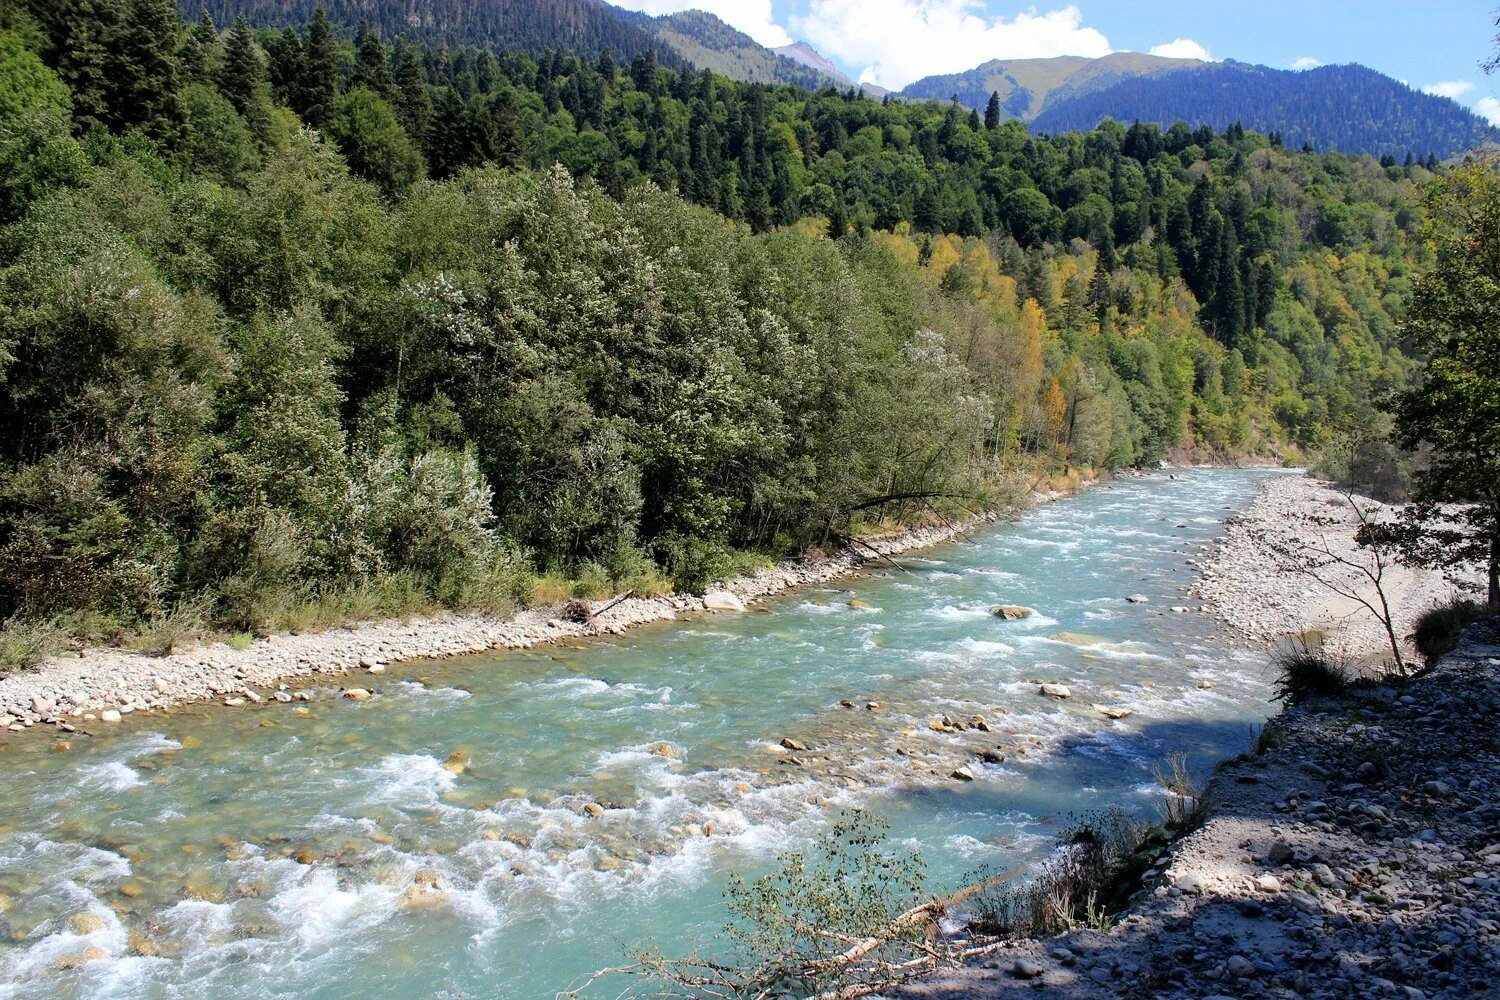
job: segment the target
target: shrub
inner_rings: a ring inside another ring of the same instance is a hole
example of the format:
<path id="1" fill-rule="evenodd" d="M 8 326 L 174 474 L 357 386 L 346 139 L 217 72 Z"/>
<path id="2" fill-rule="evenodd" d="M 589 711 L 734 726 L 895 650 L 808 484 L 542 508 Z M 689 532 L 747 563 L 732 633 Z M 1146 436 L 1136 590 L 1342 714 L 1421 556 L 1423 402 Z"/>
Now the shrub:
<path id="1" fill-rule="evenodd" d="M 1275 698 L 1290 707 L 1314 697 L 1334 697 L 1344 693 L 1352 680 L 1347 667 L 1321 649 L 1306 643 L 1298 643 L 1279 650 L 1272 658 L 1278 672 L 1274 685 Z"/>
<path id="2" fill-rule="evenodd" d="M 1468 626 L 1488 618 L 1493 612 L 1482 602 L 1459 598 L 1436 604 L 1422 613 L 1417 619 L 1410 638 L 1430 666 L 1443 656 L 1456 648 L 1460 635 Z"/>
<path id="3" fill-rule="evenodd" d="M 63 649 L 64 643 L 64 632 L 53 623 L 44 621 L 31 621 L 13 618 L 0 626 L 0 673 L 15 669 L 35 666 Z"/>
<path id="4" fill-rule="evenodd" d="M 207 629 L 207 611 L 209 603 L 205 596 L 180 602 L 165 614 L 150 620 L 129 640 L 129 645 L 148 655 L 155 656 L 167 656 L 186 643 L 203 636 Z"/>

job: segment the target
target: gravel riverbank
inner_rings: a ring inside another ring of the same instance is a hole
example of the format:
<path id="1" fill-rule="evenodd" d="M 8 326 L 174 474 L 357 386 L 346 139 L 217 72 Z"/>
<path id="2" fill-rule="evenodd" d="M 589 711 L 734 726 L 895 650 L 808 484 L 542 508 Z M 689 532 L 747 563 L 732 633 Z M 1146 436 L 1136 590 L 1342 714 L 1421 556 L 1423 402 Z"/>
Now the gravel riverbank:
<path id="1" fill-rule="evenodd" d="M 1331 647 L 1352 660 L 1389 659 L 1388 641 L 1381 623 L 1367 610 L 1348 598 L 1338 596 L 1325 584 L 1285 566 L 1285 552 L 1309 552 L 1309 547 L 1326 545 L 1338 557 L 1366 563 L 1368 556 L 1353 541 L 1360 522 L 1347 497 L 1329 484 L 1302 476 L 1288 475 L 1268 478 L 1256 502 L 1226 523 L 1223 540 L 1198 565 L 1200 579 L 1195 588 L 1207 611 L 1245 637 L 1257 643 L 1269 643 L 1284 636 L 1314 632 L 1324 634 Z M 1440 573 L 1393 565 L 1385 570 L 1383 585 L 1392 607 L 1397 636 L 1406 637 L 1422 611 L 1455 595 L 1457 588 Z M 1342 589 L 1354 588 L 1372 599 L 1374 590 L 1354 568 L 1330 564 L 1319 571 L 1320 577 Z M 1375 520 L 1392 516 L 1392 508 L 1368 498 L 1355 497 L 1362 511 Z"/>
<path id="2" fill-rule="evenodd" d="M 120 722 L 124 716 L 139 712 L 159 712 L 184 703 L 217 699 L 230 708 L 274 698 L 285 702 L 308 697 L 298 686 L 323 683 L 330 677 L 353 674 L 344 694 L 359 699 L 358 675 L 383 672 L 386 663 L 519 648 L 604 634 L 619 634 L 637 625 L 674 619 L 679 615 L 741 610 L 744 605 L 793 588 L 826 583 L 893 555 L 949 542 L 993 519 L 993 515 L 982 515 L 959 523 L 928 526 L 888 535 L 869 537 L 829 557 L 790 559 L 757 573 L 726 582 L 703 596 L 680 595 L 593 602 L 597 614 L 583 622 L 562 620 L 559 608 L 530 609 L 508 618 L 478 615 L 447 615 L 409 620 L 362 623 L 317 633 L 269 636 L 241 650 L 221 643 L 154 657 L 117 649 L 93 649 L 78 657 L 52 659 L 33 669 L 0 676 L 0 740 L 43 724 L 66 730 Z M 1056 499 L 1062 494 L 1042 493 L 1038 502 Z"/>

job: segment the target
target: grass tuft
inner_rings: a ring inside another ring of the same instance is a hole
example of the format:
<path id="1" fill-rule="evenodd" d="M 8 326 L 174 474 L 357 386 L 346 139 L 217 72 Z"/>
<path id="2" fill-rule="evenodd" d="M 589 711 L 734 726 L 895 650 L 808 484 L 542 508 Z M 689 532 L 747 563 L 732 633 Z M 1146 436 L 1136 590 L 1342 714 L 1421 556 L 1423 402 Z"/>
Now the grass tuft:
<path id="1" fill-rule="evenodd" d="M 1432 605 L 1418 617 L 1410 637 L 1428 666 L 1432 666 L 1436 661 L 1456 648 L 1461 634 L 1468 627 L 1491 616 L 1493 612 L 1485 603 L 1466 599 L 1453 599 Z"/>
<path id="2" fill-rule="evenodd" d="M 1278 673 L 1274 682 L 1275 698 L 1289 706 L 1299 705 L 1312 697 L 1340 697 L 1347 691 L 1352 679 L 1349 669 L 1339 660 L 1321 649 L 1304 642 L 1279 649 L 1272 659 Z"/>
<path id="3" fill-rule="evenodd" d="M 66 632 L 53 622 L 13 618 L 0 625 L 0 674 L 13 670 L 33 667 L 62 651 L 66 645 Z"/>

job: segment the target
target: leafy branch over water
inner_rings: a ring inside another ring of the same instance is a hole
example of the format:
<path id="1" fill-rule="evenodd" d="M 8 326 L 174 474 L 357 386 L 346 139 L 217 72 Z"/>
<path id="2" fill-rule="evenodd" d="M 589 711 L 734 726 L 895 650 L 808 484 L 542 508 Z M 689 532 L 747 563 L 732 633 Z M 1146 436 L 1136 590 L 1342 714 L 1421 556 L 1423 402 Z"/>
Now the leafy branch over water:
<path id="1" fill-rule="evenodd" d="M 994 951 L 1017 938 L 1047 936 L 1079 926 L 1106 926 L 1174 835 L 1197 820 L 1196 809 L 1167 815 L 1167 826 L 1146 827 L 1116 808 L 1082 817 L 1063 834 L 1060 850 L 1023 880 L 1015 870 L 978 877 L 953 894 L 933 897 L 921 854 L 889 845 L 887 821 L 861 810 L 844 811 L 809 853 L 790 852 L 779 857 L 777 870 L 748 883 L 734 876 L 725 894 L 731 915 L 721 954 L 670 958 L 657 946 L 640 951 L 632 965 L 600 970 L 561 996 L 579 999 L 624 975 L 636 978 L 618 997 L 690 997 L 702 1000 L 768 1000 L 797 997 L 818 1000 L 844 1000 L 869 995 Z M 955 919 L 960 929 L 944 926 L 945 918 Z"/>

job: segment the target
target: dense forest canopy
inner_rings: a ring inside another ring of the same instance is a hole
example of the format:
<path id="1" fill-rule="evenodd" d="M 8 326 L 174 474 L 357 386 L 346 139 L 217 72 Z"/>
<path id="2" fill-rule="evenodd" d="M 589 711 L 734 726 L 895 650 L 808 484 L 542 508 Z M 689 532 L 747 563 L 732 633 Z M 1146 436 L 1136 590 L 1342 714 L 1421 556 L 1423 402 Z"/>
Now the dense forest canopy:
<path id="1" fill-rule="evenodd" d="M 526 598 L 533 572 L 555 572 L 600 589 L 668 573 L 689 588 L 728 568 L 734 552 L 824 544 L 863 523 L 995 503 L 1015 469 L 1060 473 L 1147 464 L 1171 453 L 1290 456 L 1380 430 L 1379 398 L 1409 377 L 1396 324 L 1409 301 L 1428 164 L 1300 152 L 1245 130 L 1105 124 L 1089 132 L 1039 138 L 951 105 L 883 103 L 853 93 L 748 85 L 654 61 L 448 48 L 367 32 L 342 40 L 322 15 L 298 31 L 180 21 L 170 0 L 37 0 L 0 24 L 0 615 L 91 634 L 189 611 L 225 627 L 269 628 L 298 603 L 372 592 L 366 611 L 415 596 L 454 607 Z"/>

